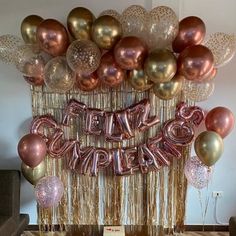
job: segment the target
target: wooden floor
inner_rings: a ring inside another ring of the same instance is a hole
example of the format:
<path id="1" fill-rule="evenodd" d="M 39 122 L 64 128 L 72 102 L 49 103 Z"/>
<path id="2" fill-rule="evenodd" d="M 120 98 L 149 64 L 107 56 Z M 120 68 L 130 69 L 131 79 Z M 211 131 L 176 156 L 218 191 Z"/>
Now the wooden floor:
<path id="1" fill-rule="evenodd" d="M 80 235 L 74 232 L 75 233 L 69 232 L 56 232 L 42 233 L 31 231 L 32 232 L 27 231 L 21 236 L 90 236 L 88 235 Z M 185 232 L 187 233 L 177 234 L 175 235 L 177 236 L 229 236 L 229 233 L 227 232 Z M 143 236 L 145 236 L 144 234 Z"/>

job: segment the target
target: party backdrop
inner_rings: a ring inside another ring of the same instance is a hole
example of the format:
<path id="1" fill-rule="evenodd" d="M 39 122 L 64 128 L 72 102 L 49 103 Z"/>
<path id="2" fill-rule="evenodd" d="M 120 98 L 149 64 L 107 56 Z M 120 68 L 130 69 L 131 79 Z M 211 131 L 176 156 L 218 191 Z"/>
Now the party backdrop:
<path id="1" fill-rule="evenodd" d="M 88 9 L 80 7 L 72 10 L 67 17 L 67 27 L 74 40 L 70 40 L 64 26 L 55 19 L 44 19 L 35 15 L 27 16 L 20 25 L 25 45 L 18 36 L 8 35 L 1 36 L 1 59 L 5 62 L 14 64 L 31 86 L 34 119 L 29 134 L 23 137 L 18 144 L 18 151 L 22 161 L 22 172 L 26 179 L 35 186 L 35 193 L 38 204 L 39 223 L 42 230 L 52 229 L 54 224 L 59 224 L 61 229 L 67 229 L 68 225 L 99 224 L 124 224 L 149 225 L 152 234 L 163 232 L 164 228 L 170 232 L 183 230 L 187 181 L 199 190 L 206 187 L 211 177 L 212 167 L 219 159 L 223 150 L 223 138 L 229 134 L 233 127 L 234 119 L 231 111 L 223 107 L 217 107 L 208 113 L 205 120 L 206 131 L 194 138 L 195 129 L 204 119 L 205 115 L 202 109 L 193 103 L 206 100 L 214 91 L 214 78 L 217 73 L 218 68 L 228 63 L 235 54 L 235 36 L 223 33 L 213 34 L 203 42 L 206 31 L 204 22 L 200 18 L 191 16 L 179 21 L 174 11 L 168 7 L 160 6 L 148 12 L 141 6 L 133 5 L 124 10 L 121 16 L 114 10 L 106 10 L 96 19 Z M 193 140 L 196 156 L 190 158 L 190 147 Z M 158 228 L 153 230 L 152 225 Z"/>

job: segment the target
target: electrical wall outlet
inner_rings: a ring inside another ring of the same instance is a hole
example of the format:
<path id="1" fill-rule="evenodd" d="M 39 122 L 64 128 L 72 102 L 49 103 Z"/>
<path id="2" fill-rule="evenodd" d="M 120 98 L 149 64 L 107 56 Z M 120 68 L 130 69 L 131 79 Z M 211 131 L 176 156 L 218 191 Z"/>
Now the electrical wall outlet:
<path id="1" fill-rule="evenodd" d="M 212 197 L 215 198 L 219 198 L 223 197 L 223 191 L 213 191 L 212 193 Z"/>

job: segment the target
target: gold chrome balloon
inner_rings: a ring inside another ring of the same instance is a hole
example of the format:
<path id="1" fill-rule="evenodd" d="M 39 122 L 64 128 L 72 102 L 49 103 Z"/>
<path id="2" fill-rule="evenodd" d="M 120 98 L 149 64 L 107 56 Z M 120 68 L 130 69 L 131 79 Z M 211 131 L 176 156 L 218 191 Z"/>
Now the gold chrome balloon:
<path id="1" fill-rule="evenodd" d="M 91 34 L 93 41 L 97 44 L 99 48 L 105 49 L 107 50 L 112 48 L 122 36 L 122 27 L 119 21 L 113 17 L 108 15 L 103 15 L 96 19 L 93 24 Z"/>
<path id="2" fill-rule="evenodd" d="M 36 33 L 38 25 L 43 21 L 43 18 L 39 16 L 35 15 L 30 15 L 25 18 L 24 19 L 21 24 L 21 33 L 22 37 L 26 44 L 27 43 L 32 44 L 36 44 L 37 42 Z"/>
<path id="3" fill-rule="evenodd" d="M 199 158 L 205 165 L 210 166 L 214 165 L 218 160 L 222 154 L 223 152 L 223 141 L 220 135 L 215 132 L 211 131 L 204 131 L 206 132 L 202 132 L 196 139 L 194 144 L 194 148 L 196 153 Z"/>
<path id="4" fill-rule="evenodd" d="M 93 22 L 95 18 L 92 12 L 89 10 L 85 8 L 81 7 L 77 7 L 77 8 L 72 9 L 67 18 L 67 26 L 70 33 L 73 38 L 77 39 L 81 39 L 86 40 L 90 39 L 91 29 Z"/>
<path id="5" fill-rule="evenodd" d="M 140 91 L 144 91 L 149 89 L 153 86 L 153 82 L 149 80 L 147 75 L 146 74 L 143 69 L 135 69 L 128 72 L 128 80 L 132 87 L 137 90 Z"/>
<path id="6" fill-rule="evenodd" d="M 176 58 L 175 57 L 171 51 L 166 49 L 157 49 L 153 51 L 152 51 L 147 58 L 144 65 L 144 69 L 152 82 L 156 83 L 165 82 L 171 80 L 174 76 L 176 74 L 177 68 Z"/>
<path id="7" fill-rule="evenodd" d="M 183 81 L 184 77 L 180 75 L 177 75 L 169 81 L 165 82 L 158 83 L 153 86 L 153 91 L 157 97 L 161 98 L 159 99 L 168 100 L 174 98 L 175 96 L 181 92 L 182 86 Z"/>
<path id="8" fill-rule="evenodd" d="M 36 184 L 41 178 L 45 176 L 46 170 L 46 165 L 44 161 L 43 160 L 40 164 L 33 168 L 32 168 L 29 166 L 28 166 L 22 162 L 21 166 L 21 170 L 23 175 L 32 185 L 36 185 Z"/>

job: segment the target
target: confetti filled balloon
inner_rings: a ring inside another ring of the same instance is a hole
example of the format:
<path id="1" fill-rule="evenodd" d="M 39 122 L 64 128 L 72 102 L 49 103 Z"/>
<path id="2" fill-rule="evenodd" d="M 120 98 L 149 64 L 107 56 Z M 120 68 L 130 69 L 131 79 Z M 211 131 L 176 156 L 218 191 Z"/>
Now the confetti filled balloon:
<path id="1" fill-rule="evenodd" d="M 27 44 L 29 45 L 23 45 L 19 47 L 15 53 L 16 53 L 16 66 L 19 71 L 25 76 L 30 77 L 42 77 L 44 76 L 44 72 L 45 60 L 43 56 L 40 52 L 39 48 L 35 45 L 31 45 Z"/>
<path id="2" fill-rule="evenodd" d="M 95 18 L 93 14 L 89 9 L 82 7 L 79 7 L 72 9 L 67 18 L 67 26 L 70 33 L 73 38 L 78 39 L 85 40 L 89 40 L 91 35 L 91 29 L 93 22 Z"/>
<path id="3" fill-rule="evenodd" d="M 146 9 L 141 6 L 137 5 L 131 5 L 122 12 L 121 19 L 122 26 L 124 35 L 127 36 L 136 36 L 141 38 L 145 38 L 146 31 L 146 27 L 147 13 Z"/>
<path id="4" fill-rule="evenodd" d="M 0 60 L 4 62 L 4 63 L 11 64 L 15 64 L 16 60 L 15 61 L 16 57 L 15 54 L 19 46 L 23 44 L 23 42 L 21 38 L 17 36 L 13 35 L 6 34 L 8 35 L 4 35 L 0 36 Z"/>
<path id="5" fill-rule="evenodd" d="M 33 77 L 23 76 L 26 82 L 30 84 L 30 85 L 37 86 L 42 86 L 44 83 L 44 77 Z"/>
<path id="6" fill-rule="evenodd" d="M 183 87 L 183 92 L 186 98 L 192 101 L 198 102 L 207 100 L 213 93 L 214 92 L 215 84 L 213 80 L 205 81 L 201 82 L 186 80 L 184 80 Z"/>
<path id="7" fill-rule="evenodd" d="M 101 55 L 101 53 L 99 49 L 95 43 L 91 41 L 87 40 L 77 40 L 72 43 L 71 44 L 68 49 L 66 55 L 68 63 L 72 70 L 76 72 L 76 73 L 80 73 L 89 74 L 94 72 L 98 67 L 100 63 Z"/>
<path id="8" fill-rule="evenodd" d="M 37 185 L 36 183 L 35 192 L 36 200 L 41 207 L 44 208 L 57 207 L 63 195 L 64 189 L 62 181 L 57 177 L 55 176 L 46 176 L 48 177 L 44 177 L 38 181 Z"/>
<path id="9" fill-rule="evenodd" d="M 99 16 L 107 15 L 110 16 L 114 17 L 114 18 L 120 22 L 121 22 L 121 16 L 116 10 L 110 9 L 106 9 L 108 10 L 103 10 L 105 11 L 101 12 Z"/>
<path id="10" fill-rule="evenodd" d="M 66 58 L 64 57 L 56 57 L 52 59 L 46 64 L 44 71 L 45 81 L 46 86 L 52 91 L 61 93 L 69 91 L 73 86 L 75 82 L 76 74 L 71 69 L 67 63 Z"/>
<path id="11" fill-rule="evenodd" d="M 214 58 L 214 63 L 217 68 L 225 65 L 229 62 L 230 62 L 234 55 L 235 55 L 236 49 L 236 36 L 223 33 L 215 33 L 211 35 L 210 35 L 208 39 L 207 38 L 204 44 L 207 47 L 212 51 Z"/>
<path id="12" fill-rule="evenodd" d="M 212 167 L 209 167 L 205 165 L 201 162 L 197 156 L 192 156 L 186 161 L 184 169 L 184 172 L 189 184 L 198 189 L 206 188 L 212 176 L 213 171 Z"/>
<path id="13" fill-rule="evenodd" d="M 148 31 L 147 38 L 147 43 L 149 47 L 153 49 L 156 48 L 162 48 L 170 46 L 175 38 L 178 32 L 179 25 L 179 21 L 177 16 L 174 11 L 170 8 L 166 6 L 158 6 L 150 11 L 148 15 L 147 28 L 149 32 Z"/>

